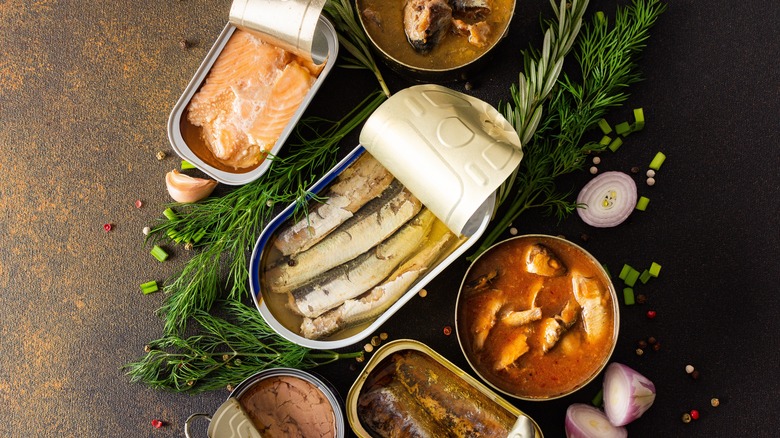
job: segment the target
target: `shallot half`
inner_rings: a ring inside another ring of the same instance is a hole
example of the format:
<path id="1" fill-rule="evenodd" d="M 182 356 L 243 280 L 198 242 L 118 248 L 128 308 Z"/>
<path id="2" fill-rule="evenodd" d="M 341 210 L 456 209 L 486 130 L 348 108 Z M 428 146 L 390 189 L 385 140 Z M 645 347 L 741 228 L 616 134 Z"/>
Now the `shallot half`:
<path id="1" fill-rule="evenodd" d="M 641 417 L 653 403 L 656 396 L 655 385 L 647 378 L 626 365 L 614 362 L 607 366 L 604 377 L 603 394 L 605 413 L 611 423 L 617 426 L 623 426 Z"/>
<path id="2" fill-rule="evenodd" d="M 170 195 L 175 201 L 183 203 L 189 203 L 196 202 L 209 196 L 213 191 L 217 184 L 217 182 L 213 180 L 192 177 L 181 173 L 174 169 L 166 174 L 166 186 Z"/>
<path id="3" fill-rule="evenodd" d="M 565 426 L 566 434 L 567 438 L 624 438 L 628 436 L 627 431 L 624 427 L 611 424 L 604 412 L 592 406 L 581 403 L 576 403 L 569 406 L 566 413 Z"/>

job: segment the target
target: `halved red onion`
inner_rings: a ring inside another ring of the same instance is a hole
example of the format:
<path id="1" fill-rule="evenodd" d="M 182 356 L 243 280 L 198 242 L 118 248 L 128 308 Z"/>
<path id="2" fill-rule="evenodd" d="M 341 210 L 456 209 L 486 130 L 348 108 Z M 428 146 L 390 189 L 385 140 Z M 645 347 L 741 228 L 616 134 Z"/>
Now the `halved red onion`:
<path id="1" fill-rule="evenodd" d="M 628 366 L 613 362 L 607 366 L 604 377 L 603 390 L 603 399 L 606 416 L 613 425 L 622 426 L 641 417 L 654 402 L 656 395 L 655 386 L 650 380 Z"/>
<path id="2" fill-rule="evenodd" d="M 613 227 L 625 221 L 635 208 L 637 201 L 637 189 L 636 184 L 630 176 L 622 172 L 610 171 L 602 174 L 594 178 L 583 187 L 577 198 L 577 203 L 585 206 L 576 210 L 584 222 L 595 227 Z"/>
<path id="3" fill-rule="evenodd" d="M 623 438 L 627 437 L 627 430 L 621 426 L 614 426 L 602 411 L 590 405 L 580 403 L 576 403 L 569 406 L 566 413 L 565 428 L 567 438 Z"/>

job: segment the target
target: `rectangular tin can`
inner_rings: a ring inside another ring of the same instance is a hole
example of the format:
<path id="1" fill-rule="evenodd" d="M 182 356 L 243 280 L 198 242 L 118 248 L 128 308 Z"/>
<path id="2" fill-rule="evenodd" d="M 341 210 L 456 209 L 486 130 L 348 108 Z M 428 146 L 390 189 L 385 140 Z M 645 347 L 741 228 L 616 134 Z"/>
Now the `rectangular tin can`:
<path id="1" fill-rule="evenodd" d="M 418 341 L 406 339 L 399 339 L 388 343 L 378 349 L 372 356 L 350 389 L 346 399 L 346 414 L 349 425 L 357 436 L 368 438 L 372 436 L 362 421 L 358 412 L 358 403 L 361 393 L 364 389 L 368 390 L 368 386 L 374 378 L 381 375 L 381 378 L 372 383 L 387 382 L 391 377 L 385 364 L 391 361 L 393 355 L 412 353 L 439 364 L 451 373 L 445 378 L 462 380 L 462 388 L 469 388 L 486 400 L 493 404 L 492 408 L 505 411 L 508 415 L 518 419 L 509 437 L 542 438 L 543 434 L 537 423 L 520 410 L 473 377 L 459 368 L 428 346 Z M 401 418 L 408 417 L 408 413 L 398 412 Z M 453 400 L 457 396 L 453 393 Z"/>
<path id="2" fill-rule="evenodd" d="M 270 160 L 266 159 L 256 166 L 244 169 L 234 169 L 219 165 L 213 158 L 209 158 L 210 151 L 199 137 L 199 130 L 188 122 L 186 115 L 188 104 L 201 87 L 215 62 L 238 27 L 228 22 L 173 108 L 167 124 L 168 137 L 174 151 L 182 158 L 195 166 L 213 179 L 228 185 L 243 185 L 255 180 L 267 171 L 270 166 Z M 337 33 L 332 23 L 325 16 L 319 16 L 311 45 L 311 59 L 316 64 L 326 63 L 302 102 L 271 149 L 267 153 L 271 155 L 277 154 L 286 141 L 336 62 L 339 46 Z"/>

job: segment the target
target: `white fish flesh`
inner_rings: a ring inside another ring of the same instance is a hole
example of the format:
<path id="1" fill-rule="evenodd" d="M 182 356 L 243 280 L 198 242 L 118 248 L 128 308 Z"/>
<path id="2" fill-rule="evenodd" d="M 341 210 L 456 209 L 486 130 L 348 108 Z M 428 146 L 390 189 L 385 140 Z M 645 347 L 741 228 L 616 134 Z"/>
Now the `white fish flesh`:
<path id="1" fill-rule="evenodd" d="M 424 248 L 403 264 L 381 284 L 361 296 L 346 301 L 341 305 L 316 318 L 304 318 L 301 327 L 301 335 L 309 339 L 320 339 L 378 317 L 400 298 L 455 240 L 455 236 L 447 230 L 442 236 L 433 238 L 433 242 L 428 242 Z"/>
<path id="2" fill-rule="evenodd" d="M 501 322 L 511 326 L 518 327 L 540 319 L 542 318 L 542 311 L 540 307 L 534 307 L 530 309 L 517 311 L 513 310 L 503 312 L 501 316 Z"/>
<path id="3" fill-rule="evenodd" d="M 417 53 L 425 54 L 431 51 L 448 32 L 452 23 L 452 9 L 446 0 L 407 0 L 404 6 L 403 15 L 404 30 L 408 41 Z"/>
<path id="4" fill-rule="evenodd" d="M 547 318 L 541 323 L 541 331 L 543 338 L 541 343 L 543 352 L 548 352 L 556 345 L 563 334 L 577 321 L 579 310 L 579 306 L 576 301 L 570 299 L 559 314 L 553 317 Z"/>
<path id="5" fill-rule="evenodd" d="M 378 197 L 389 186 L 393 179 L 393 175 L 372 156 L 366 152 L 342 172 L 324 195 L 326 199 L 324 203 L 316 203 L 305 217 L 281 231 L 274 241 L 274 245 L 284 256 L 296 254 L 309 248 L 321 240 L 337 227 L 348 219 L 364 205 L 372 199 Z"/>
<path id="6" fill-rule="evenodd" d="M 585 331 L 589 339 L 593 339 L 601 337 L 609 330 L 608 323 L 609 322 L 608 311 L 606 307 L 606 292 L 602 289 L 601 284 L 597 279 L 584 276 L 575 272 L 572 276 L 572 288 L 574 296 L 581 309 L 581 315 Z"/>
<path id="7" fill-rule="evenodd" d="M 304 285 L 317 276 L 364 253 L 392 234 L 421 210 L 421 202 L 398 183 L 394 181 L 383 193 L 380 197 L 369 202 L 351 218 L 345 222 L 321 241 L 307 250 L 291 257 L 285 257 L 266 271 L 265 276 L 269 290 L 276 293 L 286 293 Z"/>
<path id="8" fill-rule="evenodd" d="M 546 277 L 556 277 L 564 275 L 567 271 L 567 267 L 560 261 L 551 249 L 541 244 L 535 244 L 530 246 L 525 255 L 526 270 L 531 273 Z"/>
<path id="9" fill-rule="evenodd" d="M 367 252 L 347 263 L 332 269 L 308 284 L 291 292 L 289 307 L 296 313 L 310 318 L 314 318 L 352 298 L 365 292 L 380 282 L 413 253 L 425 239 L 435 219 L 433 213 L 424 208 L 419 214 L 386 240 Z"/>

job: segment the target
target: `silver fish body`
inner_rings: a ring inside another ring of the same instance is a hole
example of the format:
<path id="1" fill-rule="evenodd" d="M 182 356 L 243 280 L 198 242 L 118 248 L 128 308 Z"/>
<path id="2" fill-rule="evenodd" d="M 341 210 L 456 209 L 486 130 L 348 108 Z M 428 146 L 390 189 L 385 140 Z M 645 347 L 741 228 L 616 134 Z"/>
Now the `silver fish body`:
<path id="1" fill-rule="evenodd" d="M 292 257 L 286 257 L 265 271 L 265 278 L 269 291 L 277 293 L 286 293 L 304 285 L 317 276 L 364 253 L 392 234 L 405 223 L 417 214 L 421 207 L 420 201 L 416 198 L 398 182 L 394 181 L 379 197 L 369 202 L 352 217 L 314 246 Z"/>
<path id="2" fill-rule="evenodd" d="M 409 42 L 416 51 L 422 54 L 430 52 L 448 32 L 452 23 L 452 8 L 446 0 L 407 0 L 404 6 L 403 15 L 404 30 Z"/>
<path id="3" fill-rule="evenodd" d="M 385 278 L 399 265 L 412 254 L 425 239 L 436 217 L 428 209 L 423 209 L 418 215 L 385 241 L 349 262 L 328 271 L 313 282 L 291 292 L 289 306 L 294 312 L 309 318 L 314 318 L 373 287 Z"/>

